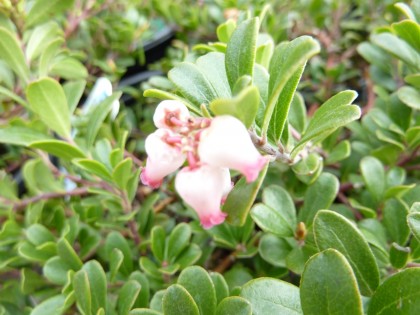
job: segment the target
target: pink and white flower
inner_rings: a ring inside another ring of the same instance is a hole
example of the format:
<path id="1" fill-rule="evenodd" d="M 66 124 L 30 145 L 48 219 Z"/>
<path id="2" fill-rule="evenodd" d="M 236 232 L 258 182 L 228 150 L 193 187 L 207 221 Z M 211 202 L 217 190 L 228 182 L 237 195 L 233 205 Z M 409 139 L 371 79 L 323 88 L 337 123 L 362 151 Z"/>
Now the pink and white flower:
<path id="1" fill-rule="evenodd" d="M 227 215 L 221 211 L 221 204 L 224 198 L 226 191 L 226 187 L 231 183 L 229 169 L 216 167 L 209 165 L 202 165 L 196 168 L 184 167 L 177 175 L 175 181 L 175 188 L 184 201 L 196 211 L 204 228 L 208 229 L 216 225 L 223 223 Z"/>
<path id="2" fill-rule="evenodd" d="M 175 171 L 182 166 L 186 159 L 185 154 L 182 153 L 181 148 L 176 145 L 169 145 L 166 139 L 176 137 L 170 130 L 164 129 L 158 129 L 146 138 L 145 147 L 148 157 L 145 168 L 143 168 L 141 175 L 142 183 L 153 188 L 159 188 L 164 177 Z"/>
<path id="3" fill-rule="evenodd" d="M 165 100 L 160 103 L 157 107 L 154 114 L 153 119 L 155 126 L 158 128 L 176 129 L 186 123 L 190 117 L 190 114 L 186 106 L 182 103 L 178 101 L 174 100 Z"/>
<path id="4" fill-rule="evenodd" d="M 211 126 L 202 131 L 198 147 L 198 153 L 201 161 L 210 165 L 238 170 L 245 176 L 248 182 L 252 182 L 257 178 L 259 173 L 269 161 L 259 153 L 252 142 L 246 129 L 242 122 L 232 116 L 224 115 L 215 117 L 211 122 Z"/>

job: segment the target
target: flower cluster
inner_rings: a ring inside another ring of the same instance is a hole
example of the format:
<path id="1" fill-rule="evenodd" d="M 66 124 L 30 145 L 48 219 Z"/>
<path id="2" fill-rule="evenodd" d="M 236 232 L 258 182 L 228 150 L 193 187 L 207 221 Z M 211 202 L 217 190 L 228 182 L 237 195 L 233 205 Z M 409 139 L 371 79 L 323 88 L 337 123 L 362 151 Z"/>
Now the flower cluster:
<path id="1" fill-rule="evenodd" d="M 156 189 L 162 184 L 163 178 L 187 163 L 176 176 L 175 187 L 182 199 L 197 212 L 203 227 L 208 228 L 221 223 L 225 220 L 226 214 L 221 211 L 221 206 L 232 188 L 229 169 L 237 170 L 243 174 L 248 182 L 254 181 L 268 160 L 259 153 L 253 144 L 245 127 L 238 119 L 228 115 L 218 116 L 212 119 L 191 116 L 186 106 L 177 101 L 168 100 L 160 103 L 155 111 L 153 119 L 157 130 L 146 138 L 145 147 L 148 157 L 141 174 L 141 179 L 144 184 Z"/>

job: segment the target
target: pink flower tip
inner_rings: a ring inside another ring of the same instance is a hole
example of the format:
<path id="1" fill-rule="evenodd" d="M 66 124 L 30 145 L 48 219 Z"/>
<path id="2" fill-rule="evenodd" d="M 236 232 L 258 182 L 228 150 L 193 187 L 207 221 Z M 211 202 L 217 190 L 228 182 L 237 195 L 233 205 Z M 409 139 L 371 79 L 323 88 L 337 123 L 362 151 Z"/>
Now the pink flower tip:
<path id="1" fill-rule="evenodd" d="M 247 182 L 250 183 L 254 181 L 258 178 L 260 172 L 265 166 L 268 163 L 269 159 L 265 156 L 260 156 L 253 164 L 248 166 L 244 167 L 242 171 L 245 177 Z"/>
<path id="2" fill-rule="evenodd" d="M 218 212 L 216 212 L 202 216 L 200 218 L 201 225 L 202 225 L 204 229 L 209 229 L 216 225 L 218 225 L 224 222 L 226 217 L 227 217 L 227 214 L 220 211 Z"/>
<path id="3" fill-rule="evenodd" d="M 163 179 L 159 179 L 159 180 L 151 178 L 147 173 L 147 168 L 143 168 L 140 175 L 141 182 L 145 185 L 148 186 L 153 189 L 156 189 L 160 187 L 163 181 Z"/>

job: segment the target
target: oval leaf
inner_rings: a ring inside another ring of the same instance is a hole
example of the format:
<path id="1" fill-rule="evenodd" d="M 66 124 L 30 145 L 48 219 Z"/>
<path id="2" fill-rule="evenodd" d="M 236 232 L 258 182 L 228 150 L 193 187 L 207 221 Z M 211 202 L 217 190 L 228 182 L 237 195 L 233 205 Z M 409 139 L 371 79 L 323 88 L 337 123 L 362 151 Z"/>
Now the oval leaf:
<path id="1" fill-rule="evenodd" d="M 200 315 L 198 308 L 192 297 L 185 288 L 180 285 L 175 284 L 170 286 L 166 291 L 163 297 L 163 310 L 165 315 L 177 315 L 181 314 L 186 315 Z"/>
<path id="2" fill-rule="evenodd" d="M 42 141 L 36 141 L 29 144 L 29 147 L 36 149 L 40 149 L 49 153 L 65 160 L 71 160 L 75 158 L 85 158 L 85 155 L 79 148 L 64 141 L 58 140 L 44 140 Z"/>
<path id="3" fill-rule="evenodd" d="M 331 314 L 350 315 L 363 314 L 361 298 L 358 288 L 356 279 L 350 265 L 341 253 L 333 249 L 328 249 L 310 258 L 306 265 L 302 275 L 300 289 L 302 309 L 305 315 Z"/>
<path id="4" fill-rule="evenodd" d="M 367 242 L 359 230 L 347 219 L 341 215 L 329 210 L 320 210 L 315 218 L 313 227 L 315 242 L 320 251 L 330 248 L 336 249 L 345 256 L 350 263 L 356 276 L 361 293 L 367 296 L 371 296 L 379 284 L 379 270 L 374 256 Z"/>

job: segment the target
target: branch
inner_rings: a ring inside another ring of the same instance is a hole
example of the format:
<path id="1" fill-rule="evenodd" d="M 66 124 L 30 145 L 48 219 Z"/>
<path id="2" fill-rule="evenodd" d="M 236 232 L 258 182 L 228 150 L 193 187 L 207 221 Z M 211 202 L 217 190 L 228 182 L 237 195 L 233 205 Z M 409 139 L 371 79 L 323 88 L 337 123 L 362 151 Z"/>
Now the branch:
<path id="1" fill-rule="evenodd" d="M 6 205 L 12 205 L 12 210 L 17 211 L 22 210 L 31 204 L 42 200 L 46 200 L 60 198 L 70 196 L 80 196 L 88 194 L 88 187 L 84 187 L 80 188 L 77 188 L 71 191 L 49 192 L 28 198 L 17 201 L 13 201 L 6 199 L 1 198 Z"/>
<path id="2" fill-rule="evenodd" d="M 274 148 L 268 143 L 261 138 L 253 131 L 249 131 L 249 134 L 254 145 L 261 151 L 271 156 L 274 160 L 278 160 L 288 164 L 292 164 L 294 162 L 293 161 L 288 153 L 283 153 L 278 150 Z"/>

